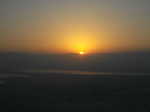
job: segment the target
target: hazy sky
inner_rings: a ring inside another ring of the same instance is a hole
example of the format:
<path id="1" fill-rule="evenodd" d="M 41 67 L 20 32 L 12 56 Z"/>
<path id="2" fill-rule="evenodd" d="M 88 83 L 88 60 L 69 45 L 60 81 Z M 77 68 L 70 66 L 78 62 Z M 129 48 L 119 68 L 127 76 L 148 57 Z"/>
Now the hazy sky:
<path id="1" fill-rule="evenodd" d="M 0 50 L 3 51 L 41 52 L 54 53 L 75 53 L 80 51 L 91 52 L 111 52 L 118 51 L 139 50 L 150 49 L 150 0 L 0 0 L 0 31 L 1 29 L 0 38 Z"/>

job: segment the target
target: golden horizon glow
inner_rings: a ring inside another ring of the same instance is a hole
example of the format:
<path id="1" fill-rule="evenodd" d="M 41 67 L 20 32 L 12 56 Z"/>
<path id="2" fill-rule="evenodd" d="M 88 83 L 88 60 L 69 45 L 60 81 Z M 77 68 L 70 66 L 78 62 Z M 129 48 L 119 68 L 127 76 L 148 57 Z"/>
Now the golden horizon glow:
<path id="1" fill-rule="evenodd" d="M 89 30 L 84 27 L 86 26 L 81 26 L 79 27 L 78 25 L 72 28 L 73 29 L 69 28 L 66 28 L 63 35 L 64 39 L 62 43 L 64 46 L 66 52 L 76 53 L 79 54 L 80 52 L 84 52 L 85 54 L 85 52 L 89 54 L 90 53 L 94 53 L 96 51 L 97 47 L 98 47 L 96 37 L 98 36 L 95 33 L 87 31 Z"/>
<path id="2" fill-rule="evenodd" d="M 86 53 L 84 51 L 80 51 L 79 53 L 80 55 L 84 55 Z"/>
<path id="3" fill-rule="evenodd" d="M 0 21 L 1 25 L 0 28 L 2 33 L 0 35 L 0 52 L 23 52 L 52 53 L 56 53 L 60 54 L 67 53 L 79 54 L 79 52 L 83 51 L 87 54 L 100 53 L 123 52 L 130 51 L 135 51 L 150 50 L 150 31 L 149 33 L 150 25 L 150 8 L 148 4 L 150 4 L 150 0 L 143 0 L 143 2 L 136 2 L 136 0 L 112 0 L 112 2 L 107 2 L 107 0 L 60 0 L 61 2 L 58 0 L 24 0 L 24 2 L 19 2 L 16 0 L 12 3 L 11 0 L 8 3 L 8 0 L 2 0 L 5 1 L 1 3 L 1 15 L 3 15 Z"/>

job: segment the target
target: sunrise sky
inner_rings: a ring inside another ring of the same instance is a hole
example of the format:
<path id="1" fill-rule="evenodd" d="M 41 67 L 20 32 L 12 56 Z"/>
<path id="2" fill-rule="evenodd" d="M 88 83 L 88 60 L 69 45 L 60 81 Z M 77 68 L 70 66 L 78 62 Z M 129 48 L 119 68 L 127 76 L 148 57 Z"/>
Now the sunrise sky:
<path id="1" fill-rule="evenodd" d="M 0 0 L 0 51 L 30 52 L 51 53 L 80 53 L 78 52 L 94 53 L 128 51 L 133 51 L 150 49 L 150 0 Z"/>

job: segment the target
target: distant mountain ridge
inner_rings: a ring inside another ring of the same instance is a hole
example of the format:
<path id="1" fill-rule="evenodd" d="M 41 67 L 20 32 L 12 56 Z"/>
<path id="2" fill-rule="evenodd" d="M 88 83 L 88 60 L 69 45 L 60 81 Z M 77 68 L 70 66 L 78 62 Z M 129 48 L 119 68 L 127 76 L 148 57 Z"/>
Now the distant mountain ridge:
<path id="1" fill-rule="evenodd" d="M 49 70 L 47 69 L 55 69 L 74 70 L 92 71 L 103 72 L 135 72 L 150 73 L 150 53 L 148 50 L 147 52 L 141 51 L 143 52 L 128 52 L 120 53 L 96 54 L 92 54 L 84 56 L 82 56 L 75 54 L 48 54 L 24 53 L 20 53 L 6 52 L 8 53 L 1 52 L 0 55 L 0 71 L 15 71 L 30 70 L 34 69 L 38 70 L 43 69 Z"/>

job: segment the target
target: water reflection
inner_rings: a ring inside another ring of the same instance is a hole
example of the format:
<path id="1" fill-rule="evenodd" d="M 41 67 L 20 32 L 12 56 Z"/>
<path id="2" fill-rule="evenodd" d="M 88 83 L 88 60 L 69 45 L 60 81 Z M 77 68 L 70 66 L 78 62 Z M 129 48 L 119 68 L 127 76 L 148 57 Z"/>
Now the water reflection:
<path id="1" fill-rule="evenodd" d="M 48 74 L 53 73 L 59 74 L 74 75 L 150 75 L 149 73 L 133 73 L 121 72 L 123 73 L 119 72 L 91 72 L 87 71 L 73 70 L 54 70 L 50 69 L 52 70 L 37 70 L 25 71 L 25 73 L 44 73 Z"/>

